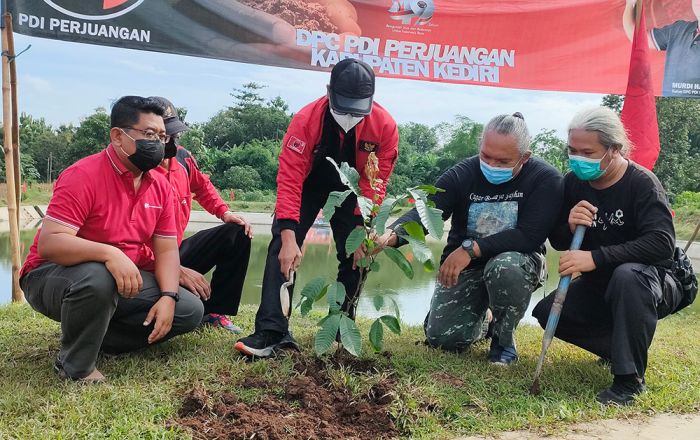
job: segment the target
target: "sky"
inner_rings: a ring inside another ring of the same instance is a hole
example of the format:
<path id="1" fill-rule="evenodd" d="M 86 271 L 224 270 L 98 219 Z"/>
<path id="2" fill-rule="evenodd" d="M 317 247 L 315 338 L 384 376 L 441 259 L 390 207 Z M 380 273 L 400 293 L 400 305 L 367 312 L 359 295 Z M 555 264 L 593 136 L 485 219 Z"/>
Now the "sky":
<path id="1" fill-rule="evenodd" d="M 19 101 L 20 111 L 44 118 L 53 125 L 76 123 L 99 107 L 109 108 L 113 101 L 122 95 L 163 96 L 169 98 L 176 106 L 188 108 L 187 122 L 204 122 L 232 102 L 231 91 L 251 81 L 268 86 L 260 92 L 267 98 L 280 96 L 289 103 L 290 111 L 296 111 L 309 102 L 324 94 L 329 73 L 271 67 L 166 54 L 48 40 L 15 34 L 15 51 L 19 53 L 31 44 L 31 48 L 17 59 Z M 462 115 L 483 124 L 496 114 L 522 112 L 533 136 L 544 129 L 554 129 L 563 139 L 566 135 L 566 126 L 573 115 L 578 109 L 601 104 L 602 94 L 532 91 L 480 86 L 448 84 L 410 80 L 377 78 L 375 100 L 385 106 L 399 123 L 418 122 L 430 125 L 453 120 L 456 115 Z"/>

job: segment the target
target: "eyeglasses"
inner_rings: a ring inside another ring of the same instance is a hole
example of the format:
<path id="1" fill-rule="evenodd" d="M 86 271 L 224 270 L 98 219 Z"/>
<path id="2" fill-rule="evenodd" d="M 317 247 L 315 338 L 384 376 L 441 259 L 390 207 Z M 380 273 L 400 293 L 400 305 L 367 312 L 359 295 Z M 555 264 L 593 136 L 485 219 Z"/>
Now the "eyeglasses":
<path id="1" fill-rule="evenodd" d="M 123 127 L 126 129 L 137 131 L 143 134 L 146 139 L 152 141 L 159 140 L 164 143 L 168 143 L 171 137 L 171 136 L 167 135 L 163 133 L 158 133 L 150 129 L 144 130 L 132 127 Z"/>
<path id="2" fill-rule="evenodd" d="M 350 115 L 350 116 L 359 118 L 363 118 L 367 116 L 367 114 L 353 113 L 349 112 L 345 112 L 335 111 L 334 109 L 335 114 L 339 115 L 340 116 Z"/>

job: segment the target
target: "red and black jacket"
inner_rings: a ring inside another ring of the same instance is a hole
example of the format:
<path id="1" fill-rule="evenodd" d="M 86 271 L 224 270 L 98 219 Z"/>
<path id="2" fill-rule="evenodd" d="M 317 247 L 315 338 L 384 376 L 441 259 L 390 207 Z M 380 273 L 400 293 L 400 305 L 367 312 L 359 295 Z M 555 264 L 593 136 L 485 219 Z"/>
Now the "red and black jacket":
<path id="1" fill-rule="evenodd" d="M 325 116 L 329 104 L 328 97 L 323 97 L 302 108 L 293 118 L 282 142 L 282 148 L 279 158 L 279 167 L 277 182 L 276 218 L 283 229 L 292 229 L 299 223 L 302 189 L 305 181 L 311 171 L 314 160 L 314 152 L 318 148 L 322 135 Z M 355 127 L 356 151 L 356 168 L 360 175 L 360 187 L 364 196 L 373 199 L 376 193 L 380 204 L 384 197 L 387 184 L 397 158 L 399 137 L 396 123 L 388 112 L 378 103 L 374 102 L 371 113 L 367 116 Z M 368 156 L 373 152 L 377 155 L 379 166 L 379 177 L 382 181 L 376 191 L 372 189 L 364 171 Z"/>

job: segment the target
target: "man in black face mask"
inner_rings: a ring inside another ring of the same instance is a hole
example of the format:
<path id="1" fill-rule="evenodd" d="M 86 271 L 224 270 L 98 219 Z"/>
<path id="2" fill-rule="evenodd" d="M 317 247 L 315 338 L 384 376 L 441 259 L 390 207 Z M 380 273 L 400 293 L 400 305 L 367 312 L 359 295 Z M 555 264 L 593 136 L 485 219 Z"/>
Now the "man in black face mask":
<path id="1" fill-rule="evenodd" d="M 164 142 L 168 141 L 163 122 L 163 108 L 157 101 L 137 96 L 120 98 L 113 106 L 111 116 L 110 145 L 100 153 L 84 158 L 63 171 L 57 181 L 42 227 L 37 233 L 20 275 L 20 284 L 30 305 L 39 312 L 61 323 L 62 334 L 61 345 L 54 368 L 61 377 L 88 382 L 102 382 L 106 378 L 95 368 L 99 350 L 115 354 L 134 351 L 195 329 L 200 323 L 204 308 L 198 297 L 178 285 L 179 258 L 172 189 L 164 176 L 152 171 L 164 158 Z"/>
<path id="2" fill-rule="evenodd" d="M 164 159 L 154 171 L 164 175 L 171 185 L 176 197 L 175 212 L 177 235 L 180 252 L 180 285 L 199 296 L 204 303 L 205 313 L 202 324 L 223 328 L 236 334 L 242 331 L 225 316 L 237 314 L 250 254 L 252 234 L 251 226 L 244 218 L 233 213 L 220 196 L 207 175 L 200 171 L 194 157 L 183 147 L 176 144 L 179 136 L 190 128 L 179 118 L 173 103 L 163 97 L 150 97 L 166 109 L 163 115 L 166 133 L 169 139 L 165 146 Z M 199 232 L 184 240 L 184 233 L 190 218 L 193 195 L 195 200 L 207 211 L 221 220 L 224 224 Z M 211 284 L 203 277 L 214 267 Z"/>

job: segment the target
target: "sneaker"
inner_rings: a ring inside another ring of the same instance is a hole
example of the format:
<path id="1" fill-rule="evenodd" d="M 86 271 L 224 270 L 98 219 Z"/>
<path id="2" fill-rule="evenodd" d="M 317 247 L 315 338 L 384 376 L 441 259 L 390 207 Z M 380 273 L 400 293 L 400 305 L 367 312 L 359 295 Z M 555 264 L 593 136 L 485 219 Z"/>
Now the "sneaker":
<path id="1" fill-rule="evenodd" d="M 261 358 L 266 358 L 273 357 L 278 351 L 286 349 L 292 349 L 299 350 L 298 344 L 293 337 L 290 332 L 283 334 L 279 332 L 267 330 L 262 330 L 254 333 L 249 336 L 239 339 L 234 346 L 235 349 L 246 356 Z"/>
<path id="2" fill-rule="evenodd" d="M 646 387 L 643 379 L 639 380 L 636 376 L 630 379 L 623 376 L 615 376 L 613 383 L 610 387 L 603 390 L 597 395 L 596 400 L 603 405 L 611 405 L 626 406 L 632 404 L 637 396 L 646 391 Z"/>
<path id="3" fill-rule="evenodd" d="M 225 315 L 221 314 L 210 313 L 204 316 L 202 320 L 202 325 L 223 328 L 229 331 L 234 334 L 239 334 L 243 331 L 240 327 L 232 323 Z"/>
<path id="4" fill-rule="evenodd" d="M 515 346 L 510 346 L 506 347 L 500 346 L 495 337 L 492 341 L 488 357 L 489 362 L 494 365 L 507 366 L 517 362 L 518 358 L 517 350 Z"/>

